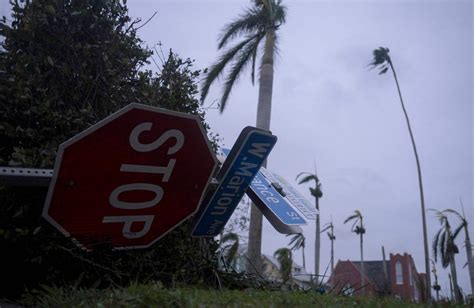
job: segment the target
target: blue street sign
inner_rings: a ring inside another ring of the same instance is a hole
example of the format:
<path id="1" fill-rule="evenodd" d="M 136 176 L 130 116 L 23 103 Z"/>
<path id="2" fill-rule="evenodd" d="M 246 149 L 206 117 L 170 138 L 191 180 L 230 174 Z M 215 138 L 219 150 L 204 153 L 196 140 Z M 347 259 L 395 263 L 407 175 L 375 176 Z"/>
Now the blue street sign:
<path id="1" fill-rule="evenodd" d="M 263 172 L 266 168 L 262 167 L 252 181 L 249 190 L 247 190 L 247 194 L 277 230 L 283 233 L 288 233 L 287 228 L 282 228 L 281 223 L 288 226 L 293 226 L 306 225 L 307 223 L 305 219 L 294 209 L 291 203 L 276 190 L 267 177 L 265 177 Z M 225 156 L 229 155 L 230 150 L 225 148 L 221 150 Z M 280 220 L 276 222 L 275 218 Z"/>
<path id="2" fill-rule="evenodd" d="M 237 141 L 230 152 L 217 178 L 219 185 L 206 206 L 201 212 L 196 215 L 197 219 L 193 229 L 192 235 L 202 237 L 212 237 L 219 234 L 231 216 L 251 182 L 266 159 L 278 139 L 269 132 L 251 127 L 246 127 L 241 133 Z"/>
<path id="3" fill-rule="evenodd" d="M 283 224 L 291 226 L 292 225 L 306 225 L 306 221 L 293 207 L 271 184 L 263 175 L 260 170 L 253 180 L 247 193 L 254 203 L 263 203 Z"/>

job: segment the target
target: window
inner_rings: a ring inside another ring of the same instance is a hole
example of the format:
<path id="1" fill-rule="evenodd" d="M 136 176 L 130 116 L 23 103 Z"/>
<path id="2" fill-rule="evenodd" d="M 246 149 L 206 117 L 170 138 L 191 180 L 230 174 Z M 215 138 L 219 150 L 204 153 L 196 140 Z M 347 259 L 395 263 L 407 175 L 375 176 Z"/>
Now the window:
<path id="1" fill-rule="evenodd" d="M 396 280 L 396 284 L 403 284 L 403 276 L 402 265 L 400 261 L 396 261 L 395 268 Z"/>

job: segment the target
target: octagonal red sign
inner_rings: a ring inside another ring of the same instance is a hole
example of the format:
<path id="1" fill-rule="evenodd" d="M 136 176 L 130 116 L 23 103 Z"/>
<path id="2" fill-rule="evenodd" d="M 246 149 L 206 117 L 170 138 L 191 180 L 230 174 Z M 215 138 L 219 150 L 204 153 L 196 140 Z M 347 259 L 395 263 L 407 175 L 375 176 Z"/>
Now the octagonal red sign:
<path id="1" fill-rule="evenodd" d="M 197 211 L 217 162 L 199 118 L 195 116 L 138 104 L 131 104 L 60 145 L 43 213 L 44 218 L 52 224 L 64 234 L 71 237 L 83 248 L 92 249 L 96 244 L 107 243 L 119 249 L 148 247 Z"/>

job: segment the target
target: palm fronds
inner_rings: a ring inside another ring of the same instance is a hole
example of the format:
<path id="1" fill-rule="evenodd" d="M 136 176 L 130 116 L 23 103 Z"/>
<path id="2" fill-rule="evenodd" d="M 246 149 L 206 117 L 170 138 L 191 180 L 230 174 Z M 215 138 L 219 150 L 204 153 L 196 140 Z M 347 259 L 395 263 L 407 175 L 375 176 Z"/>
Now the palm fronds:
<path id="1" fill-rule="evenodd" d="M 290 249 L 286 248 L 280 248 L 275 251 L 274 256 L 277 259 L 280 264 L 280 272 L 284 283 L 288 281 L 291 277 L 292 269 L 292 253 Z"/>
<path id="2" fill-rule="evenodd" d="M 243 41 L 230 48 L 225 51 L 216 63 L 211 66 L 204 79 L 201 91 L 201 103 L 203 103 L 208 94 L 211 85 L 223 72 L 228 65 L 231 65 L 230 71 L 225 80 L 221 100 L 220 111 L 223 112 L 233 86 L 239 76 L 250 62 L 252 70 L 251 75 L 252 83 L 254 83 L 255 77 L 255 69 L 258 49 L 262 39 L 266 37 L 270 40 L 274 37 L 267 35 L 271 29 L 272 34 L 281 24 L 285 22 L 286 8 L 281 4 L 281 0 L 267 0 L 263 1 L 254 1 L 254 6 L 246 10 L 234 20 L 224 27 L 218 40 L 218 48 L 219 50 L 225 47 L 233 40 L 239 36 L 245 36 Z M 274 45 L 272 50 L 276 50 L 276 39 L 270 42 Z"/>
<path id="3" fill-rule="evenodd" d="M 386 73 L 390 67 L 391 60 L 389 54 L 389 48 L 379 47 L 379 48 L 374 50 L 373 53 L 373 61 L 368 65 L 372 67 L 372 69 L 373 69 L 377 67 L 379 68 L 379 75 L 382 74 Z"/>
<path id="4" fill-rule="evenodd" d="M 345 219 L 344 224 L 345 224 L 348 222 L 353 220 L 353 223 L 351 227 L 351 231 L 359 235 L 360 234 L 365 234 L 366 231 L 363 225 L 362 219 L 364 218 L 359 210 L 355 210 L 354 213 Z"/>
<path id="5" fill-rule="evenodd" d="M 305 237 L 302 232 L 297 234 L 289 234 L 286 236 L 293 236 L 288 244 L 289 245 L 291 250 L 295 250 L 300 249 L 305 247 Z"/>

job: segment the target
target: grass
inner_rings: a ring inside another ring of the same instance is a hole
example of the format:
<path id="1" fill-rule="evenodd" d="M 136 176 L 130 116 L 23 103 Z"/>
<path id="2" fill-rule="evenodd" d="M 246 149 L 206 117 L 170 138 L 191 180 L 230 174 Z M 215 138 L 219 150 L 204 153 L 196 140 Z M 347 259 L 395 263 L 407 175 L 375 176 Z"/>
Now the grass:
<path id="1" fill-rule="evenodd" d="M 359 298 L 331 295 L 322 295 L 310 292 L 294 291 L 269 291 L 247 290 L 229 290 L 181 289 L 164 289 L 158 284 L 149 284 L 147 285 L 133 285 L 127 288 L 118 288 L 105 290 L 89 289 L 56 288 L 46 287 L 41 291 L 36 291 L 25 297 L 24 304 L 45 307 L 191 307 L 297 307 L 401 307 L 425 307 L 425 305 L 408 303 L 392 298 Z M 433 307 L 454 307 L 449 305 L 437 305 Z"/>

